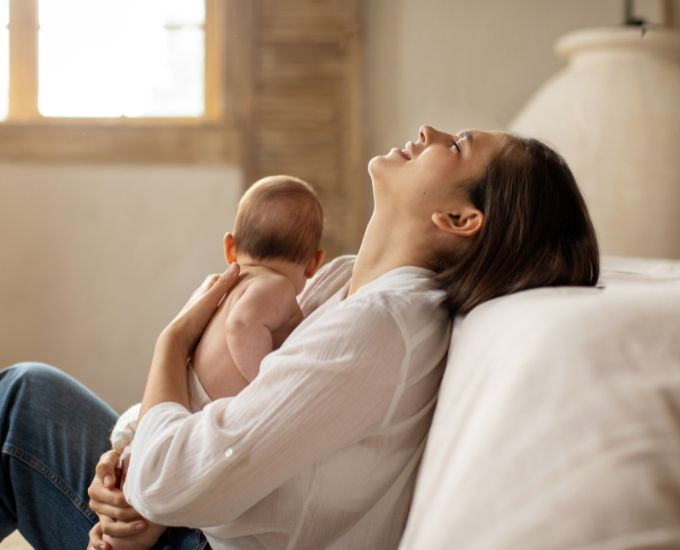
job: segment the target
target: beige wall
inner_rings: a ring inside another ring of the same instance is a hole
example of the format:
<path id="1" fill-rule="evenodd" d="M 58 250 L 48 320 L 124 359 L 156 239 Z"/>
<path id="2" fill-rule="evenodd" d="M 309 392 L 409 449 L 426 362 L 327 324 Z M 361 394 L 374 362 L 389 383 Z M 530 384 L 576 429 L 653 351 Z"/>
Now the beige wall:
<path id="1" fill-rule="evenodd" d="M 73 374 L 119 409 L 140 397 L 155 337 L 204 274 L 222 268 L 220 238 L 232 221 L 242 177 L 236 169 L 199 167 L 63 166 L 0 164 L 0 364 L 29 359 L 48 361 Z M 620 0 L 364 0 L 364 122 L 368 157 L 414 138 L 419 124 L 426 122 L 454 130 L 462 127 L 503 128 L 539 84 L 561 66 L 551 50 L 556 38 L 571 29 L 617 23 L 622 16 Z M 637 1 L 640 10 L 656 19 L 660 4 L 655 0 Z"/>
<path id="2" fill-rule="evenodd" d="M 241 186 L 240 174 L 236 170 L 221 168 L 94 166 L 61 166 L 2 164 L 0 168 L 0 249 L 3 258 L 0 273 L 0 365 L 23 360 L 39 360 L 49 362 L 74 375 L 119 410 L 140 398 L 155 338 L 206 273 L 222 270 L 221 235 L 231 226 Z"/>
<path id="3" fill-rule="evenodd" d="M 595 26 L 617 24 L 623 19 L 621 0 L 417 0 L 372 0 L 364 2 L 364 73 L 366 138 L 369 156 L 382 153 L 417 136 L 417 127 L 424 122 L 455 130 L 467 127 L 487 129 L 503 129 L 541 83 L 558 70 L 564 63 L 553 54 L 553 44 L 558 37 L 572 30 Z M 657 0 L 637 0 L 636 12 L 651 21 L 663 21 L 663 3 Z M 673 0 L 675 16 L 680 9 L 678 0 Z"/>

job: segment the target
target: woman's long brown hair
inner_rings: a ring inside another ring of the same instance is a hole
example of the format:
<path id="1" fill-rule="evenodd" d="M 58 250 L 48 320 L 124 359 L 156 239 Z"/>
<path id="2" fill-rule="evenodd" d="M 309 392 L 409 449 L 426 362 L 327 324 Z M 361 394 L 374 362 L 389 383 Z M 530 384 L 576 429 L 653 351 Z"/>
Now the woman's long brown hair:
<path id="1" fill-rule="evenodd" d="M 461 254 L 447 265 L 433 265 L 439 272 L 437 278 L 447 291 L 449 307 L 453 313 L 465 313 L 486 300 L 521 290 L 538 287 L 568 285 L 591 286 L 596 285 L 599 274 L 599 252 L 595 232 L 584 201 L 571 171 L 562 157 L 540 141 L 510 135 L 506 144 L 489 164 L 485 173 L 480 179 L 467 185 L 468 198 L 486 217 L 480 232 Z"/>

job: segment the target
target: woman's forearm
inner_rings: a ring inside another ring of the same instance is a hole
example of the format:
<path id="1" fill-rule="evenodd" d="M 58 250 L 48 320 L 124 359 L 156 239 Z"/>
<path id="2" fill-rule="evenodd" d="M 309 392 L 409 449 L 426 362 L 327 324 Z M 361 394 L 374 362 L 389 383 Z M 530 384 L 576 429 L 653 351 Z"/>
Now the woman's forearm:
<path id="1" fill-rule="evenodd" d="M 189 397 L 186 372 L 186 355 L 180 350 L 159 342 L 156 347 L 149 372 L 142 402 L 139 418 L 139 421 L 147 411 L 156 405 L 165 402 L 175 402 L 189 409 Z"/>
<path id="2" fill-rule="evenodd" d="M 238 282 L 239 266 L 233 263 L 222 275 L 210 275 L 195 292 L 179 314 L 163 331 L 157 340 L 145 389 L 139 418 L 140 422 L 146 412 L 156 405 L 166 402 L 175 402 L 189 409 L 189 397 L 186 372 L 187 359 L 195 348 L 203 332 L 225 295 Z"/>

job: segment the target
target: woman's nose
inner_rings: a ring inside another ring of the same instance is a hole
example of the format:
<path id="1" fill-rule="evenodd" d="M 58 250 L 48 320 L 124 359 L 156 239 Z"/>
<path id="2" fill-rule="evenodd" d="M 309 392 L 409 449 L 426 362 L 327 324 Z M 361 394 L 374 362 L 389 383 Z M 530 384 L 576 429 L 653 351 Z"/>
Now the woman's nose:
<path id="1" fill-rule="evenodd" d="M 428 125 L 422 125 L 419 129 L 419 139 L 421 143 L 427 146 L 433 142 L 440 140 L 444 141 L 447 135 L 439 131 Z"/>

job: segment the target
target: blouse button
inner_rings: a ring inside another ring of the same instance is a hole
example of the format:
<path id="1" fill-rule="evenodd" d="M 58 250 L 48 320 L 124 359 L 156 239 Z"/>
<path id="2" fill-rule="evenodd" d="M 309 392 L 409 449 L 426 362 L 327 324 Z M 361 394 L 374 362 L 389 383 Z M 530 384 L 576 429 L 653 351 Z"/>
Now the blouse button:
<path id="1" fill-rule="evenodd" d="M 224 453 L 226 458 L 230 458 L 232 457 L 234 453 L 233 448 L 230 447 L 226 449 L 225 453 Z"/>

